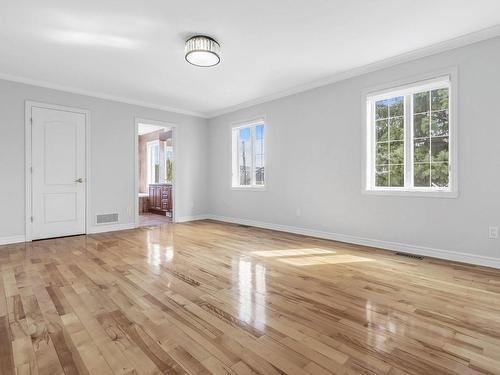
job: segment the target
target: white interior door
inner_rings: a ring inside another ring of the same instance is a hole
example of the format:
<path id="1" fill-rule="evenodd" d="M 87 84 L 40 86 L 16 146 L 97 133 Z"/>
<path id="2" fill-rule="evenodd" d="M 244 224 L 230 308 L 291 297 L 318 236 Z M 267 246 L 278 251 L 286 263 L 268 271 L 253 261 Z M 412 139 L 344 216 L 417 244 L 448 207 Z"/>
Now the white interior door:
<path id="1" fill-rule="evenodd" d="M 32 234 L 32 239 L 38 239 L 80 234 L 85 234 L 86 187 L 85 140 L 86 114 L 67 111 L 36 107 L 32 107 Z"/>

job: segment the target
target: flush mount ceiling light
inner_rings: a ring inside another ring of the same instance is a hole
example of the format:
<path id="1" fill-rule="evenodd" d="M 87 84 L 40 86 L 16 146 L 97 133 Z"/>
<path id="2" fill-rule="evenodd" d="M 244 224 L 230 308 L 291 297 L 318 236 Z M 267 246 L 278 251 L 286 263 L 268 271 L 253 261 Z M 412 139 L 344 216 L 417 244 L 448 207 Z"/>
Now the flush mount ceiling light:
<path id="1" fill-rule="evenodd" d="M 202 35 L 198 35 L 192 37 L 186 41 L 185 48 L 185 57 L 186 61 L 193 65 L 201 67 L 210 67 L 219 64 L 220 60 L 220 46 L 217 41 L 210 37 Z"/>

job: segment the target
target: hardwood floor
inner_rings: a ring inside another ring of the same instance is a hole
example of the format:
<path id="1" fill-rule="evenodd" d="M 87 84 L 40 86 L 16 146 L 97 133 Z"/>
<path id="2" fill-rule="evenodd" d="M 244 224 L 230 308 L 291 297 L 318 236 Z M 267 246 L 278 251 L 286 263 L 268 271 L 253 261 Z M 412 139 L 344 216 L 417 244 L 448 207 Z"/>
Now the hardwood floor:
<path id="1" fill-rule="evenodd" d="M 171 217 L 158 214 L 150 213 L 141 213 L 139 216 L 139 227 L 156 226 L 171 223 L 172 221 Z"/>
<path id="2" fill-rule="evenodd" d="M 207 221 L 189 223 L 13 245 L 0 246 L 0 374 L 261 374 L 461 374 L 500 373 L 500 271 L 431 259 L 417 260 L 396 256 L 390 252 L 271 231 Z"/>

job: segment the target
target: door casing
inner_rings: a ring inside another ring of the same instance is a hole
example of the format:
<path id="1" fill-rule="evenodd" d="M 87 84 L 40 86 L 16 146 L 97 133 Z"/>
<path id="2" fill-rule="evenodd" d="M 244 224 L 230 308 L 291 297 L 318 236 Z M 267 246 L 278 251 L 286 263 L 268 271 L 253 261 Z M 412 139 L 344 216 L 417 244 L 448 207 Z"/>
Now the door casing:
<path id="1" fill-rule="evenodd" d="M 90 188 L 91 184 L 90 163 L 90 118 L 91 114 L 89 110 L 72 107 L 58 105 L 31 101 L 26 101 L 25 106 L 25 241 L 29 243 L 32 239 L 32 225 L 31 221 L 32 211 L 32 147 L 32 108 L 34 107 L 72 112 L 85 115 L 85 170 L 86 177 L 85 192 L 85 233 L 89 233 L 90 223 Z"/>
<path id="2" fill-rule="evenodd" d="M 134 218 L 135 228 L 139 227 L 139 200 L 138 196 L 139 190 L 139 169 L 138 136 L 139 124 L 150 124 L 172 129 L 172 137 L 173 159 L 174 160 L 173 167 L 172 199 L 172 207 L 173 213 L 172 222 L 174 223 L 178 220 L 177 211 L 177 201 L 176 197 L 177 175 L 176 170 L 178 162 L 178 157 L 177 159 L 178 151 L 177 124 L 163 121 L 147 119 L 138 117 L 135 117 L 134 128 L 134 158 L 135 162 L 134 185 L 134 195 L 132 199 L 134 210 Z"/>

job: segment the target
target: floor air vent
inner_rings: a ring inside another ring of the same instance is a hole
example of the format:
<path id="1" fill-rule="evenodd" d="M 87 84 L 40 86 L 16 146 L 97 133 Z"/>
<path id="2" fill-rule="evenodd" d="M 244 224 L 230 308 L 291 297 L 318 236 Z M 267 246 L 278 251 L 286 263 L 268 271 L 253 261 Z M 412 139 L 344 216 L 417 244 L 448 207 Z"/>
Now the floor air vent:
<path id="1" fill-rule="evenodd" d="M 422 256 L 416 255 L 407 253 L 397 252 L 396 251 L 395 255 L 419 260 L 423 260 L 425 258 Z"/>
<path id="2" fill-rule="evenodd" d="M 104 214 L 96 215 L 96 224 L 102 224 L 113 223 L 117 223 L 118 221 L 118 215 L 117 213 L 114 213 L 110 214 Z"/>

